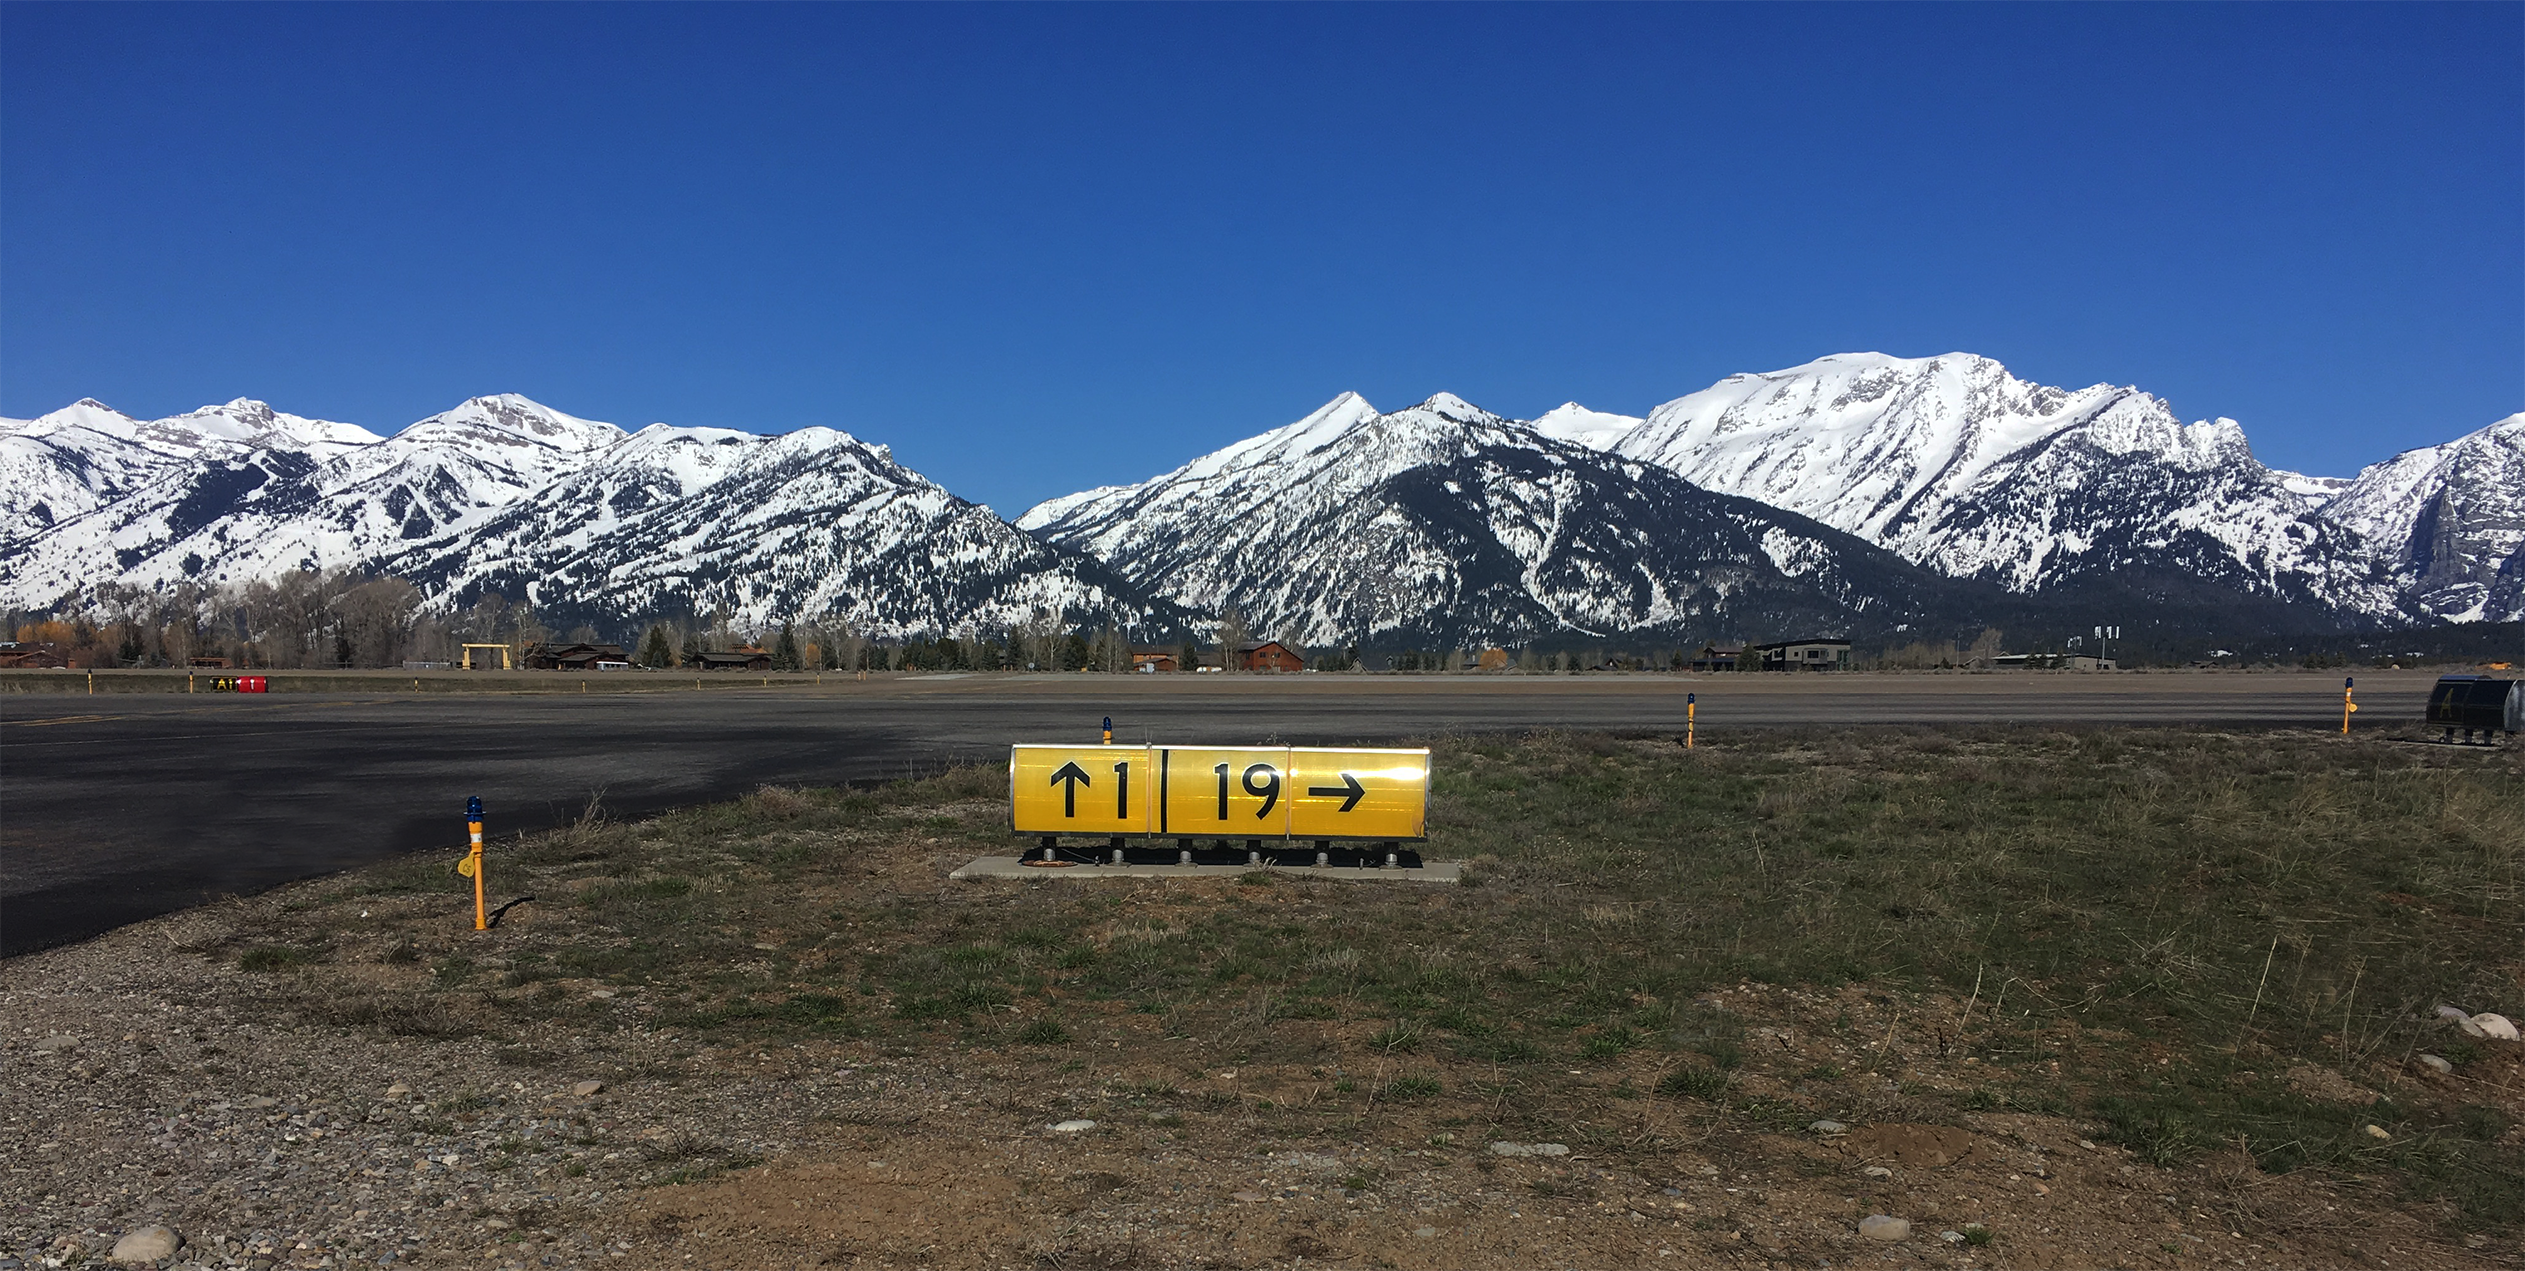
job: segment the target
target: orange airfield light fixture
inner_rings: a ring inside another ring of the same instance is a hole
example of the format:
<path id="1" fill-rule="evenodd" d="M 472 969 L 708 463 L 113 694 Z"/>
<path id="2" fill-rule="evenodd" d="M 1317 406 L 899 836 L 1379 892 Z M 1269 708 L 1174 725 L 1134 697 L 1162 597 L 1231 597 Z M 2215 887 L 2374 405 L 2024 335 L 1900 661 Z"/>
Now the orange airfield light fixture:
<path id="1" fill-rule="evenodd" d="M 473 881 L 476 906 L 475 931 L 487 930 L 489 926 L 485 897 L 485 874 L 483 852 L 483 807 L 479 796 L 472 796 L 468 799 L 466 811 L 470 843 L 468 855 L 459 863 L 458 872 L 470 877 Z"/>

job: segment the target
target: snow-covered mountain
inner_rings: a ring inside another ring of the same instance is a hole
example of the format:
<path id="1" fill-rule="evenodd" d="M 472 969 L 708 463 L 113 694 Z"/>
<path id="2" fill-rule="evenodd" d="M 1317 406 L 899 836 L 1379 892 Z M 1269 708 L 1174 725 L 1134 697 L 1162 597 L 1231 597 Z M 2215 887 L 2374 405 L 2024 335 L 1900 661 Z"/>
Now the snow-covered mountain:
<path id="1" fill-rule="evenodd" d="M 673 428 L 659 423 L 621 440 L 585 464 L 458 533 L 383 557 L 380 568 L 449 595 L 530 594 L 557 620 L 726 609 L 747 625 L 795 615 L 841 614 L 876 635 L 1005 628 L 1041 609 L 1077 620 L 1149 620 L 1151 609 L 1095 562 L 1036 543 L 983 506 L 964 501 L 894 460 L 889 450 L 821 426 L 769 437 L 722 429 Z"/>
<path id="2" fill-rule="evenodd" d="M 1652 465 L 1620 459 L 1443 395 L 1387 415 L 1347 392 L 1300 421 L 1217 451 L 1139 485 L 1107 487 L 1038 504 L 1018 521 L 1041 539 L 1090 554 L 1169 599 L 1201 612 L 1238 607 L 1255 630 L 1314 644 L 1420 638 L 1481 641 L 1659 629 L 1693 637 L 1879 627 L 1970 607 L 1972 592 L 1802 516 L 1700 489 Z M 1561 427 L 1584 430 L 1592 420 L 1561 413 Z"/>
<path id="3" fill-rule="evenodd" d="M 2525 414 L 2517 414 L 2449 443 L 2408 451 L 2365 469 L 2324 504 L 2317 518 L 2356 532 L 2392 572 L 2410 607 L 2450 622 L 2525 620 Z"/>
<path id="4" fill-rule="evenodd" d="M 0 549 L 168 480 L 222 463 L 247 461 L 259 451 L 274 450 L 321 458 L 379 441 L 377 435 L 352 425 L 307 419 L 274 411 L 264 403 L 243 399 L 163 420 L 137 421 L 90 398 L 34 420 L 0 419 Z"/>
<path id="5" fill-rule="evenodd" d="M 0 604 L 39 609 L 104 585 L 236 584 L 306 568 L 354 567 L 412 577 L 434 605 L 463 605 L 484 592 L 530 598 L 556 622 L 726 610 L 741 625 L 835 612 L 882 636 L 1021 622 L 1037 609 L 1162 627 L 1233 604 L 1262 629 L 1307 640 L 1478 639 L 1653 629 L 1691 636 L 1944 625 L 1999 616 L 2135 621 L 2148 608 L 2187 628 L 2311 629 L 2341 624 L 2525 619 L 2525 415 L 2336 479 L 2277 471 L 2258 462 L 2234 420 L 2187 423 L 2134 387 L 2049 388 L 1967 353 L 1912 359 L 1857 352 L 1722 382 L 1633 417 L 1566 404 L 1529 423 L 1506 419 L 1444 394 L 1389 416 L 1347 393 L 1302 421 L 1225 448 L 1147 482 L 1053 498 L 1012 525 L 895 463 L 889 450 L 825 428 L 778 436 L 654 425 L 635 434 L 510 395 L 477 398 L 388 436 L 240 400 L 165 419 L 140 421 L 88 399 L 34 420 L 0 420 Z"/>
<path id="6" fill-rule="evenodd" d="M 879 636 L 1007 624 L 1044 607 L 1080 620 L 1149 618 L 1149 607 L 1097 565 L 1053 550 L 845 434 L 822 428 L 779 436 L 655 425 L 636 434 L 504 394 L 474 399 L 384 439 L 350 425 L 301 419 L 246 400 L 160 421 L 136 421 L 90 400 L 32 421 L 0 421 L 0 602 L 35 608 L 112 581 L 160 589 L 187 580 L 211 586 L 269 578 L 288 569 L 351 567 L 410 576 L 436 604 L 461 604 L 486 591 L 532 599 L 558 621 L 726 610 L 740 626 L 836 612 Z"/>
<path id="7" fill-rule="evenodd" d="M 2383 616 L 2402 607 L 2393 578 L 2377 567 L 2355 527 L 2313 516 L 2346 484 L 2274 470 L 2256 461 L 2240 427 L 2228 418 L 2186 425 L 2159 399 L 2133 388 L 2099 385 L 2074 391 L 2020 381 L 1994 360 L 1966 354 L 1910 359 L 1858 352 L 1779 371 L 1739 375 L 1658 407 L 1632 429 L 1590 428 L 1581 439 L 1611 452 L 1662 466 L 1700 485 L 1801 512 L 1951 576 L 1987 579 L 2024 594 L 2108 587 L 2160 599 L 2212 592 Z"/>

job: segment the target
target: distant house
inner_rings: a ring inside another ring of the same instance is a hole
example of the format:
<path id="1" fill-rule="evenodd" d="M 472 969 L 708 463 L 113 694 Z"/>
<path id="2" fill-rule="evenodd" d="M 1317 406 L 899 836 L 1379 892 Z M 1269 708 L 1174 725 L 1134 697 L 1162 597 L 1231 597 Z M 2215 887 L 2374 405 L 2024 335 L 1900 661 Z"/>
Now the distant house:
<path id="1" fill-rule="evenodd" d="M 22 669 L 63 669 L 69 665 L 68 658 L 53 642 L 29 643 L 8 642 L 0 645 L 0 668 Z"/>
<path id="2" fill-rule="evenodd" d="M 1752 645 L 1744 651 L 1756 659 L 1760 669 L 1768 671 L 1799 670 L 1847 670 L 1850 664 L 1851 643 L 1845 639 L 1813 638 Z"/>
<path id="3" fill-rule="evenodd" d="M 2022 653 L 1996 655 L 1990 659 L 1990 668 L 1996 670 L 2033 670 L 2052 669 L 2090 671 L 2118 669 L 2114 659 L 2086 655 L 2064 654 Z"/>
<path id="4" fill-rule="evenodd" d="M 707 652 L 699 654 L 693 663 L 696 669 L 765 672 L 771 670 L 771 656 L 766 650 L 748 646 L 722 652 Z"/>
<path id="5" fill-rule="evenodd" d="M 529 669 L 586 671 L 596 669 L 600 662 L 626 664 L 629 656 L 621 646 L 610 644 L 578 643 L 561 644 L 539 643 L 529 647 L 523 660 Z"/>
<path id="6" fill-rule="evenodd" d="M 1249 672 L 1270 671 L 1298 672 L 1306 668 L 1301 655 L 1277 641 L 1247 641 L 1236 644 L 1234 649 L 1239 669 Z"/>
<path id="7" fill-rule="evenodd" d="M 1135 646 L 1130 651 L 1133 671 L 1164 672 L 1174 672 L 1180 669 L 1181 650 L 1177 647 L 1161 646 Z"/>
<path id="8" fill-rule="evenodd" d="M 1720 644 L 1712 643 L 1703 645 L 1689 666 L 1696 672 L 1739 671 L 1745 648 L 1740 644 Z"/>

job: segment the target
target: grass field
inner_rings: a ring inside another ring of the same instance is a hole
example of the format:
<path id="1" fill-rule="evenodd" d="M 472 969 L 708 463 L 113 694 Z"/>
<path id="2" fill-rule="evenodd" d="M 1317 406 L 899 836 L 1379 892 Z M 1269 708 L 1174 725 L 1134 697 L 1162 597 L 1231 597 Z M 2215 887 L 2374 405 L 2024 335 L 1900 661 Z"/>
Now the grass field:
<path id="1" fill-rule="evenodd" d="M 1294 1064 L 1323 1078 L 1306 1102 L 1239 1106 L 1277 1135 L 1554 1138 L 1617 1157 L 1656 1146 L 1626 1141 L 1604 1098 L 1671 1105 L 1721 1136 L 1793 1131 L 1818 1115 L 1938 1124 L 2003 1109 L 2069 1119 L 2161 1166 L 2240 1148 L 2266 1173 L 2316 1169 L 2382 1180 L 2459 1232 L 2500 1228 L 2525 1211 L 2525 1160 L 2506 1105 L 2482 1083 L 2404 1081 L 2424 1048 L 2479 1076 L 2492 1057 L 2433 1018 L 2439 1002 L 2514 1012 L 2525 988 L 2517 914 L 2525 855 L 2525 770 L 2516 755 L 2277 733 L 1998 729 L 1777 732 L 1686 752 L 1667 739 L 1547 734 L 1512 740 L 1437 739 L 1430 854 L 1470 862 L 1458 890 L 1310 883 L 1297 871 L 1259 871 L 1231 884 L 941 884 L 936 867 L 1005 847 L 1003 773 L 978 769 L 866 791 L 776 790 L 639 824 L 588 821 L 497 855 L 496 891 L 536 893 L 531 941 L 485 960 L 456 929 L 362 937 L 348 910 L 393 893 L 460 895 L 467 885 L 435 858 L 355 875 L 299 902 L 287 928 L 221 956 L 307 986 L 306 1010 L 337 1023 L 408 1033 L 461 1033 L 580 1008 L 564 984 L 638 985 L 664 1024 L 720 1045 L 845 1039 L 898 1057 L 980 1046 L 1077 1066 L 1118 1040 L 1181 1071 L 1139 1093 L 1164 1104 L 1209 1069 Z M 317 973 L 334 961 L 408 966 L 411 990 L 345 994 Z"/>

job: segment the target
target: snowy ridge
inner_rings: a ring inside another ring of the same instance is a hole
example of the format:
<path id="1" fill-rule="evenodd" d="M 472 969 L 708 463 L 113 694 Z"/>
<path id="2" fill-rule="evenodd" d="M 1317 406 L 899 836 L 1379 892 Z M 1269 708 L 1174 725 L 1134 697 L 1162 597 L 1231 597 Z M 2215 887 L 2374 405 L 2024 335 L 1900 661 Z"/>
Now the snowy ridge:
<path id="1" fill-rule="evenodd" d="M 1041 608 L 1079 619 L 1144 619 L 1147 610 L 1107 582 L 1092 564 L 1037 544 L 983 507 L 966 502 L 846 433 L 814 427 L 775 437 L 654 425 L 470 530 L 385 559 L 384 568 L 460 597 L 488 591 L 529 597 L 546 610 L 586 615 L 727 611 L 754 625 L 793 615 L 844 614 L 865 631 L 884 636 L 1009 626 Z"/>
<path id="2" fill-rule="evenodd" d="M 1638 428 L 1645 420 L 1640 417 L 1595 411 L 1573 402 L 1566 402 L 1532 421 L 1533 429 L 1544 436 L 1600 449 L 1609 449 L 1621 437 Z"/>
<path id="3" fill-rule="evenodd" d="M 2370 544 L 2418 609 L 2449 622 L 2525 620 L 2525 412 L 2451 442 L 2408 451 L 2366 469 L 2323 506 L 2319 519 L 2351 530 Z"/>
<path id="4" fill-rule="evenodd" d="M 208 463 L 242 459 L 260 450 L 279 449 L 325 458 L 380 441 L 376 435 L 356 426 L 279 413 L 263 402 L 241 399 L 162 420 L 139 421 L 90 398 L 32 420 L 0 419 L 0 519 L 0 549 Z"/>
<path id="5" fill-rule="evenodd" d="M 1141 485 L 1107 487 L 1045 502 L 1019 520 L 1039 536 L 1081 549 L 1196 609 L 1235 603 L 1311 633 L 1437 623 L 1466 604 L 1445 594 L 1470 547 L 1408 532 L 1401 512 L 1363 520 L 1338 509 L 1390 495 L 1406 474 L 1452 462 L 1437 420 L 1463 426 L 1455 452 L 1529 450 L 1543 469 L 1589 467 L 1580 451 L 1663 471 L 1703 488 L 1812 518 L 1949 577 L 1985 582 L 2050 605 L 2140 605 L 2264 624 L 2463 621 L 2520 616 L 2519 541 L 2525 534 L 2516 420 L 2345 479 L 2302 476 L 2262 465 L 2236 420 L 2181 421 L 2161 399 L 2124 385 L 2067 390 L 2018 380 L 1996 361 L 1967 354 L 1912 359 L 1852 352 L 1772 373 L 1737 375 L 1633 418 L 1568 403 L 1524 425 L 1443 396 L 1388 417 L 1347 393 L 1302 421 L 1227 447 Z M 1630 606 L 1590 604 L 1584 585 L 1554 588 L 1527 571 L 1528 599 L 1569 628 L 1675 622 L 1683 611 L 1663 599 Z M 1314 570 L 1241 571 L 1179 544 L 1246 534 L 1282 558 L 1311 550 L 1299 530 L 1331 524 L 1347 539 Z M 1486 488 L 1493 513 L 1528 523 L 1493 525 L 1492 542 L 1532 563 L 1558 544 L 1535 528 L 1549 521 L 1523 489 Z M 1325 594 L 1348 588 L 1413 597 L 1381 617 Z M 1821 549 L 1765 553 L 1783 577 L 1797 577 Z M 1609 568 L 1599 556 L 1576 575 Z"/>
<path id="6" fill-rule="evenodd" d="M 1989 358 L 1845 353 L 1772 373 L 1736 375 L 1634 417 L 1567 404 L 1522 423 L 1444 393 L 1390 414 L 1347 392 L 1297 421 L 1212 451 L 1156 478 L 1048 499 L 1011 524 L 896 463 L 888 448 L 820 427 L 779 436 L 655 424 L 632 433 L 508 394 L 476 398 L 387 436 L 242 400 L 145 422 L 88 399 L 35 419 L 0 419 L 0 603 L 41 609 L 113 582 L 158 590 L 235 585 L 308 568 L 383 570 L 413 578 L 433 605 L 461 605 L 490 590 L 594 622 L 721 610 L 744 625 L 833 613 L 889 637 L 1023 621 L 1040 607 L 1078 620 L 1172 623 L 1235 606 L 1261 631 L 1309 642 L 1402 638 L 1498 640 L 1650 629 L 1692 636 L 1870 629 L 2139 607 L 2267 628 L 2525 619 L 2525 415 L 2376 464 L 2351 479 L 2302 476 L 2262 465 L 2235 420 L 2181 421 L 2159 398 L 2125 385 L 2066 390 L 2019 380 Z"/>
<path id="7" fill-rule="evenodd" d="M 2160 399 L 2125 385 L 2068 390 L 2018 380 L 1996 361 L 1968 354 L 1912 359 L 1853 352 L 1761 375 L 1739 375 L 1658 407 L 1635 429 L 1587 428 L 1572 433 L 1616 454 L 1660 465 L 1700 485 L 1800 512 L 1951 576 L 1987 579 L 2023 594 L 2069 592 L 2104 582 L 2164 597 L 2209 590 L 2374 618 L 2423 621 L 2452 612 L 2413 593 L 2412 580 L 2380 566 L 2367 534 L 2374 518 L 2320 516 L 2353 482 L 2274 471 L 2256 460 L 2240 425 L 2228 418 L 2185 424 Z"/>
<path id="8" fill-rule="evenodd" d="M 741 626 L 835 613 L 882 637 L 1008 624 L 1047 608 L 1080 620 L 1147 620 L 1152 610 L 1093 563 L 1050 549 L 844 433 L 817 427 L 778 436 L 657 424 L 633 434 L 510 394 L 473 399 L 384 439 L 352 426 L 300 419 L 248 401 L 145 423 L 87 401 L 37 420 L 1 422 L 0 601 L 32 609 L 113 581 L 153 589 L 249 583 L 296 569 L 353 568 L 409 576 L 435 605 L 461 605 L 487 591 L 532 600 L 553 617 L 595 620 L 725 610 Z"/>
<path id="9" fill-rule="evenodd" d="M 1040 504 L 1018 522 L 1044 540 L 1087 552 L 1173 601 L 1198 611 L 1242 610 L 1255 630 L 1308 644 L 1400 639 L 1505 640 L 1652 629 L 1715 635 L 1801 626 L 1894 625 L 1895 614 L 1939 606 L 1951 598 L 1933 577 L 1806 518 L 1700 490 L 1652 466 L 1616 459 L 1443 394 L 1386 415 L 1347 393 L 1301 421 L 1213 452 L 1140 485 L 1105 488 Z"/>

